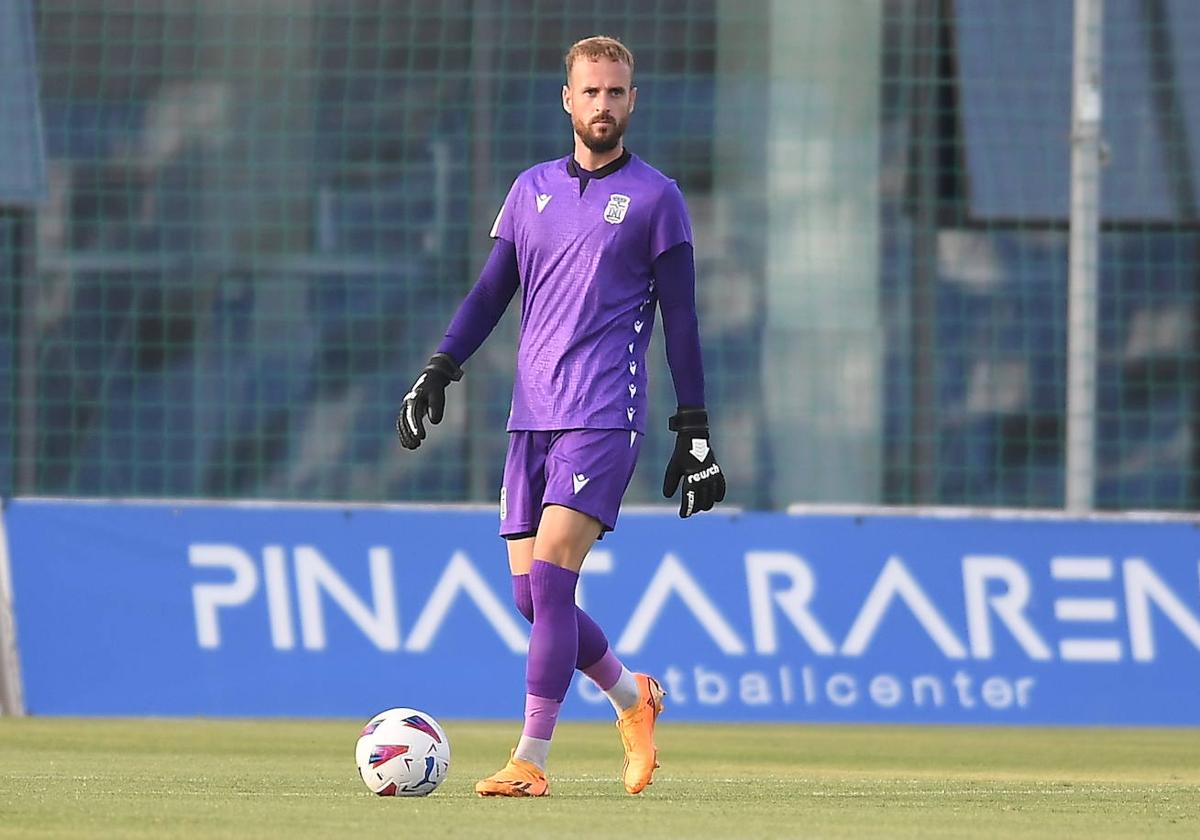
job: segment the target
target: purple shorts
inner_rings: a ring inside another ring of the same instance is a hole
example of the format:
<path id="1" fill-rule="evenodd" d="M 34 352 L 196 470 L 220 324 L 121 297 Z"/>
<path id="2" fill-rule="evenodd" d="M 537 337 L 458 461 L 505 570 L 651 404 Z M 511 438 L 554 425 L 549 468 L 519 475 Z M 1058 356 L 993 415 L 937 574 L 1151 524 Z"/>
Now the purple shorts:
<path id="1" fill-rule="evenodd" d="M 614 528 L 623 496 L 631 480 L 642 441 L 642 434 L 627 430 L 576 429 L 557 431 L 511 431 L 500 496 L 500 535 L 509 538 L 534 536 L 545 505 L 560 505 L 595 517 L 607 532 Z"/>

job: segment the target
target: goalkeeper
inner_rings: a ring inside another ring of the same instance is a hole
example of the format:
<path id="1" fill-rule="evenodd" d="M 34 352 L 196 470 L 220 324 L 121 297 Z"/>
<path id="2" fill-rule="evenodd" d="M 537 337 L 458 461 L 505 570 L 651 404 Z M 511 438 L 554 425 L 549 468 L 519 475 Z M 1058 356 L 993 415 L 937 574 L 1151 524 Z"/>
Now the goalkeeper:
<path id="1" fill-rule="evenodd" d="M 526 672 L 525 723 L 521 739 L 505 767 L 475 786 L 483 796 L 541 796 L 550 792 L 545 769 L 558 712 L 576 668 L 593 680 L 613 704 L 625 751 L 624 786 L 630 794 L 640 793 L 651 780 L 658 759 L 653 734 L 665 693 L 653 677 L 628 671 L 613 653 L 602 630 L 574 603 L 579 570 L 594 541 L 615 526 L 621 500 L 632 476 L 645 430 L 647 372 L 644 363 L 657 307 L 661 308 L 669 363 L 679 407 L 668 426 L 678 437 L 664 477 L 663 492 L 669 499 L 681 485 L 680 517 L 708 510 L 725 496 L 725 479 L 710 447 L 695 299 L 695 275 L 691 225 L 682 194 L 674 182 L 625 149 L 622 138 L 636 104 L 632 53 L 614 38 L 592 37 L 575 43 L 566 54 L 562 102 L 574 129 L 574 153 L 524 170 L 513 183 L 490 231 L 495 243 L 479 279 L 455 315 L 441 344 L 404 399 L 396 425 L 403 446 L 415 450 L 426 436 L 425 418 L 436 425 L 443 417 L 446 387 L 463 376 L 462 366 L 492 331 L 519 287 L 523 294 L 512 407 L 507 426 L 510 438 L 500 496 L 501 535 L 506 538 L 515 604 L 532 625 Z"/>

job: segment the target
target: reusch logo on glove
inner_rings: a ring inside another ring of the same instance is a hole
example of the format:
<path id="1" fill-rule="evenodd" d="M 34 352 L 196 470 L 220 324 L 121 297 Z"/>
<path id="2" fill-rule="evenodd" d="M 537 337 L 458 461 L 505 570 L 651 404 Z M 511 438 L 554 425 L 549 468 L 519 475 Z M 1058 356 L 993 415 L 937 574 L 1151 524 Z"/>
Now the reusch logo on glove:
<path id="1" fill-rule="evenodd" d="M 699 472 L 687 475 L 687 483 L 697 483 L 720 473 L 720 468 L 718 464 L 714 463 L 707 468 Z"/>

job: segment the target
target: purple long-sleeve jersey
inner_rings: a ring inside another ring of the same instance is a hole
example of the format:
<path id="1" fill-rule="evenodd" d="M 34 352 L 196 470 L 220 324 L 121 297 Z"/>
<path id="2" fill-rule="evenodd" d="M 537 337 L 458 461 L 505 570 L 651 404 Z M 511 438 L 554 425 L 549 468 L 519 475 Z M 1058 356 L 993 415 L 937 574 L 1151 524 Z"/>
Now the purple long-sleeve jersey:
<path id="1" fill-rule="evenodd" d="M 703 379 L 694 306 L 694 268 L 691 257 L 691 228 L 684 200 L 675 183 L 629 152 L 595 173 L 579 169 L 571 157 L 541 163 L 517 177 L 493 226 L 492 237 L 513 243 L 522 292 L 522 313 L 509 430 L 622 429 L 644 432 L 647 376 L 645 359 L 660 293 L 668 326 L 668 355 L 681 405 L 703 405 Z M 440 348 L 462 363 L 494 325 L 513 291 L 504 278 L 504 249 L 499 242 L 479 282 L 453 321 Z M 670 288 L 656 288 L 656 274 L 664 274 L 657 280 L 670 281 Z"/>

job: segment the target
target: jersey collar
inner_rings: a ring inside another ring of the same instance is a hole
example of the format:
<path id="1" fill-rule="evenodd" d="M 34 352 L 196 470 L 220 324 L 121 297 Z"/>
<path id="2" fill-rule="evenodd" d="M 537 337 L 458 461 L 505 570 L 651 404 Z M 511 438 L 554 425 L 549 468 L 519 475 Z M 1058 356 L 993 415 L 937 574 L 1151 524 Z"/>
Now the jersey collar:
<path id="1" fill-rule="evenodd" d="M 581 196 L 590 180 L 603 178 L 616 172 L 629 162 L 631 154 L 628 148 L 624 148 L 620 156 L 597 170 L 591 171 L 584 169 L 578 164 L 573 155 L 568 158 L 566 168 L 570 177 L 578 179 L 580 183 L 580 194 Z"/>

